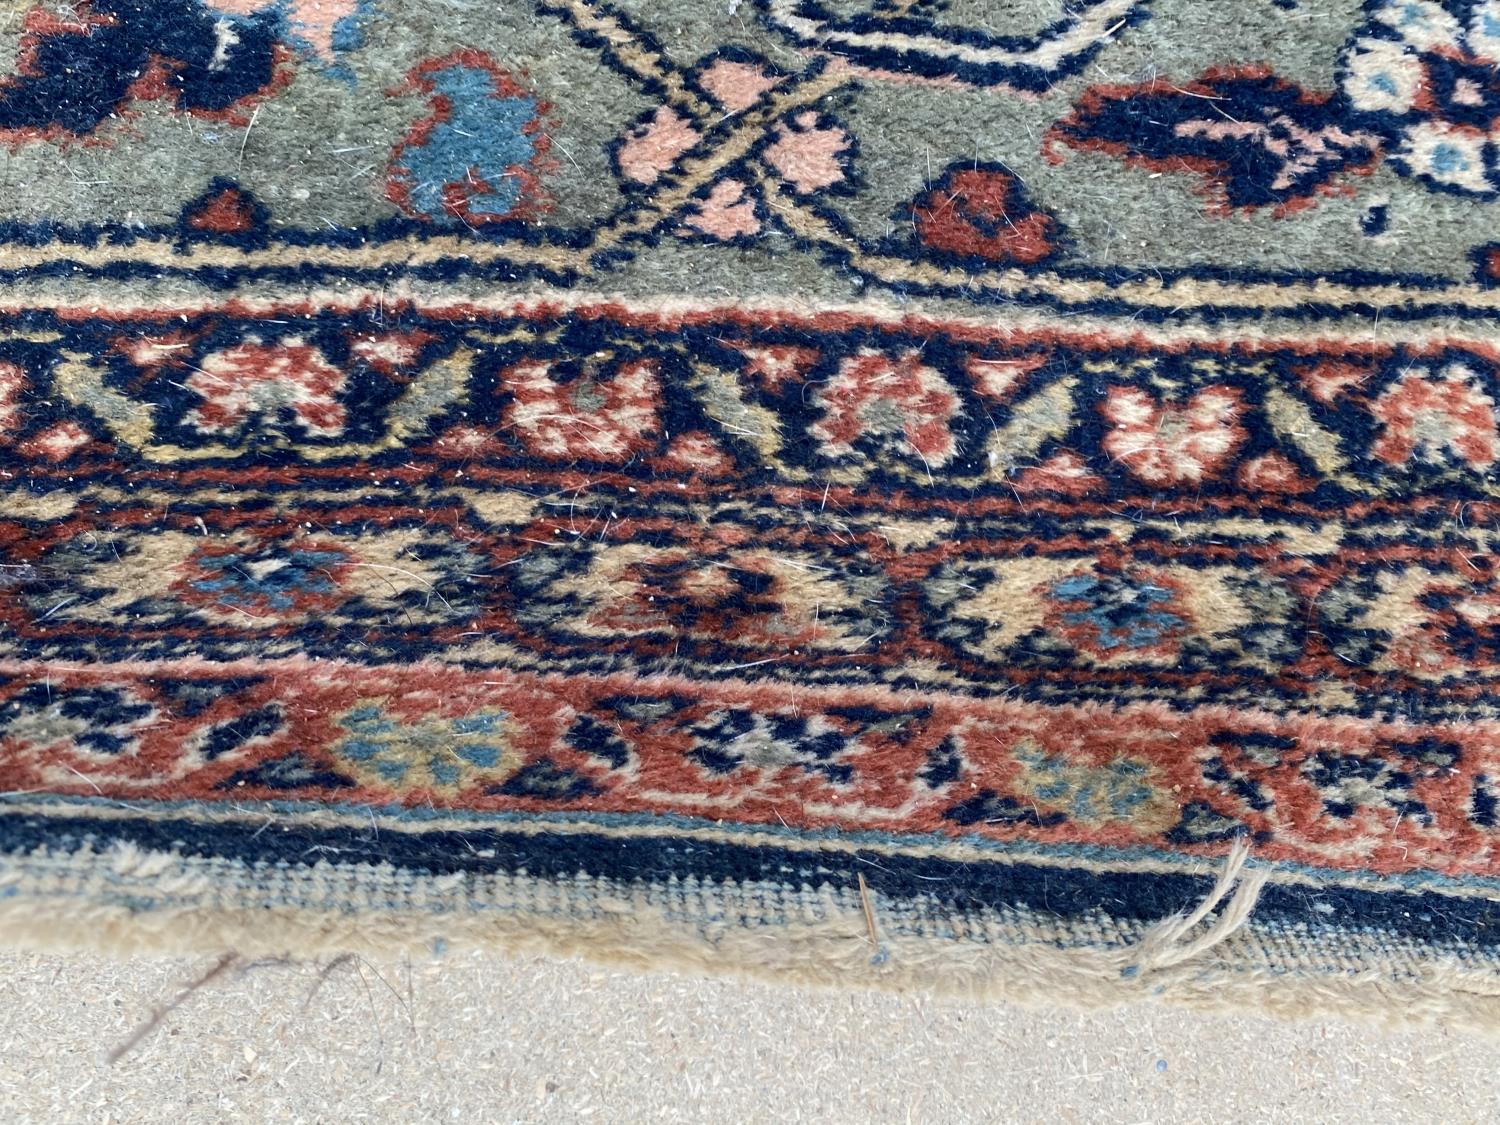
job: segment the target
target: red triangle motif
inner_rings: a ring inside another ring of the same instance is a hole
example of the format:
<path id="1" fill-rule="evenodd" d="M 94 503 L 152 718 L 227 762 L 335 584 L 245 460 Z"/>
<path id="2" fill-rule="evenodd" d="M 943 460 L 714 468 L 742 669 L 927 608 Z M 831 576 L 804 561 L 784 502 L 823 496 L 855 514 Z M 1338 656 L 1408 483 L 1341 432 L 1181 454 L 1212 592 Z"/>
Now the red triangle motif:
<path id="1" fill-rule="evenodd" d="M 704 477 L 722 477 L 727 475 L 735 468 L 732 459 L 723 453 L 716 441 L 709 435 L 701 431 L 693 431 L 675 436 L 664 453 L 656 461 L 656 468 L 667 472 Z"/>
<path id="2" fill-rule="evenodd" d="M 800 382 L 821 356 L 817 349 L 792 345 L 756 345 L 739 348 L 747 361 L 746 372 L 757 377 L 767 389 L 777 390 L 786 382 Z"/>
<path id="3" fill-rule="evenodd" d="M 993 358 L 970 357 L 966 365 L 968 373 L 977 391 L 996 404 L 1005 402 L 1030 374 L 1042 367 L 1048 357 L 1041 355 L 1024 355 L 1015 357 Z"/>
<path id="4" fill-rule="evenodd" d="M 1044 463 L 1027 469 L 1016 476 L 1011 483 L 1015 491 L 1020 494 L 1053 493 L 1074 497 L 1084 496 L 1102 487 L 1102 480 L 1089 469 L 1085 460 L 1075 452 L 1064 450 L 1055 454 Z"/>
<path id="5" fill-rule="evenodd" d="M 1237 474 L 1238 484 L 1247 490 L 1277 494 L 1297 494 L 1309 491 L 1316 487 L 1290 460 L 1281 454 L 1272 452 L 1264 454 L 1245 463 Z"/>
<path id="6" fill-rule="evenodd" d="M 256 225 L 255 207 L 238 188 L 226 187 L 194 206 L 184 219 L 190 229 L 220 234 L 242 233 L 253 229 Z"/>

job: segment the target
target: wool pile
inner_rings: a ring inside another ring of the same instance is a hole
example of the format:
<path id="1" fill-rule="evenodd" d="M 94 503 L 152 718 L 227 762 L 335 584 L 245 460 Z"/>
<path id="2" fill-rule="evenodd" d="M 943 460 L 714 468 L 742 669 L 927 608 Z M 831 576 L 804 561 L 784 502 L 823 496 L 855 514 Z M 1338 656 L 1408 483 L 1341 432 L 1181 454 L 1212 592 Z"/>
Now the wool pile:
<path id="1" fill-rule="evenodd" d="M 469 945 L 1057 1002 L 1147 996 L 1269 1009 L 1500 1024 L 1500 582 L 1500 0 L 613 0 L 37 0 L 0 13 L 0 940 L 19 945 L 310 953 Z"/>

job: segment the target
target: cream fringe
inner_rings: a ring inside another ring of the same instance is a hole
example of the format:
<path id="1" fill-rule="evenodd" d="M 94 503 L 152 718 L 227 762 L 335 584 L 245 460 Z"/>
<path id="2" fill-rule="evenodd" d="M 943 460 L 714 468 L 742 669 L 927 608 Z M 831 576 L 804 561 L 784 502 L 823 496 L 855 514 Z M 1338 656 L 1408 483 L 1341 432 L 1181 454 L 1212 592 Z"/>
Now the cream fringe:
<path id="1" fill-rule="evenodd" d="M 478 948 L 504 953 L 577 957 L 640 971 L 673 970 L 706 975 L 739 975 L 807 986 L 915 991 L 973 1000 L 1094 1007 L 1151 999 L 1203 1010 L 1250 1010 L 1293 1019 L 1339 1016 L 1393 1027 L 1435 1022 L 1500 1034 L 1500 972 L 1473 969 L 1454 958 L 1438 956 L 1419 962 L 1392 954 L 1392 964 L 1329 971 L 1337 953 L 1297 935 L 1282 938 L 1280 963 L 1293 961 L 1293 971 L 1273 967 L 1265 952 L 1269 936 L 1245 929 L 1267 873 L 1245 869 L 1248 850 L 1235 848 L 1205 899 L 1192 911 L 1165 919 L 1123 951 L 1061 948 L 1048 942 L 1004 944 L 886 932 L 875 955 L 862 905 L 825 888 L 817 892 L 825 920 L 754 927 L 730 922 L 709 925 L 665 914 L 640 887 L 617 894 L 587 916 L 525 909 L 453 914 L 390 909 L 322 910 L 203 901 L 145 911 L 27 888 L 25 876 L 0 881 L 0 945 L 40 951 L 90 950 L 118 956 L 203 953 L 314 958 L 350 953 L 381 958 L 402 954 L 432 955 L 448 948 Z M 715 890 L 732 918 L 739 889 L 729 885 Z M 1200 936 L 1185 940 L 1222 903 L 1223 907 Z M 362 889 L 351 880 L 349 903 L 358 906 Z M 172 861 L 160 853 L 137 858 Z"/>
<path id="2" fill-rule="evenodd" d="M 1269 874 L 1266 870 L 1243 872 L 1250 853 L 1244 837 L 1236 839 L 1211 891 L 1192 912 L 1170 916 L 1154 926 L 1140 942 L 1126 950 L 1124 972 L 1128 975 L 1146 974 L 1193 960 L 1227 939 L 1248 921 Z M 1179 940 L 1201 923 L 1235 886 L 1236 880 L 1240 883 L 1224 909 L 1204 933 L 1189 942 Z"/>

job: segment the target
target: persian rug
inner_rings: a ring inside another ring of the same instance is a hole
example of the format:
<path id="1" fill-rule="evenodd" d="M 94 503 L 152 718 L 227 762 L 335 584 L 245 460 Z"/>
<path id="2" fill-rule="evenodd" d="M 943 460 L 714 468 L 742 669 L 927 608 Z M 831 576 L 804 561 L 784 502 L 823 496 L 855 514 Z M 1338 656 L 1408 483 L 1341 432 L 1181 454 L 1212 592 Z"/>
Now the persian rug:
<path id="1" fill-rule="evenodd" d="M 471 944 L 820 981 L 1083 1003 L 1159 995 L 1188 1003 L 1500 1025 L 1500 113 L 1500 0 L 454 0 L 9 0 L 0 18 L 0 938 L 15 945 L 316 953 Z"/>

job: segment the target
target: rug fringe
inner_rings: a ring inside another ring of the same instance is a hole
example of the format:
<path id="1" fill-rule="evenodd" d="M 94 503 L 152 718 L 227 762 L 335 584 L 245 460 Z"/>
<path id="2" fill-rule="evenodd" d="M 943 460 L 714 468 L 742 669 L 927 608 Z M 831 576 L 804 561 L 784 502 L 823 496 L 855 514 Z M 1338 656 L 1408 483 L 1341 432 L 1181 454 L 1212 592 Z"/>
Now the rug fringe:
<path id="1" fill-rule="evenodd" d="M 1251 851 L 1245 838 L 1239 837 L 1235 841 L 1212 888 L 1195 909 L 1170 916 L 1155 925 L 1141 940 L 1124 951 L 1121 974 L 1127 978 L 1147 975 L 1158 970 L 1186 963 L 1223 942 L 1249 920 L 1269 875 L 1266 869 L 1245 870 Z M 1181 940 L 1210 915 L 1229 896 L 1223 909 L 1203 933 L 1189 941 Z"/>

